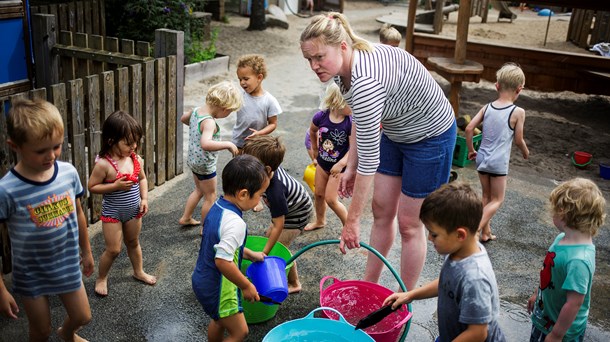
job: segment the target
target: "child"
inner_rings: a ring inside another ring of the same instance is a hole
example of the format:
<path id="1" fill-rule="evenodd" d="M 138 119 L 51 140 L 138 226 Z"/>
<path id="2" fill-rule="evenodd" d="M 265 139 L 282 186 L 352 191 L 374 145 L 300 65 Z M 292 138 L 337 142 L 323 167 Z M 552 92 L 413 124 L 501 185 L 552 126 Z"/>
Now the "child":
<path id="1" fill-rule="evenodd" d="M 19 161 L 0 181 L 0 221 L 7 224 L 12 248 L 13 262 L 13 292 L 21 295 L 29 324 L 29 341 L 45 341 L 49 339 L 52 330 L 48 295 L 59 295 L 68 315 L 57 332 L 62 341 L 83 341 L 75 332 L 91 320 L 91 311 L 82 279 L 83 272 L 88 277 L 93 273 L 94 263 L 89 242 L 86 217 L 82 209 L 81 198 L 85 193 L 76 170 L 71 164 L 59 161 L 64 141 L 64 127 L 61 115 L 55 106 L 45 101 L 18 100 L 14 102 L 7 118 L 8 146 L 17 153 Z M 10 318 L 17 319 L 18 307 L 13 297 L 7 290 L 0 276 L 0 312 Z M 80 268 L 81 261 L 83 266 L 82 274 Z"/>
<path id="2" fill-rule="evenodd" d="M 288 247 L 301 232 L 307 224 L 312 213 L 312 203 L 309 195 L 303 185 L 287 173 L 280 165 L 283 161 L 286 149 L 280 137 L 268 136 L 255 136 L 248 140 L 244 146 L 243 153 L 252 155 L 256 157 L 273 172 L 269 186 L 265 192 L 264 199 L 271 212 L 272 224 L 266 232 L 268 239 L 263 251 L 267 256 L 277 241 Z M 295 293 L 301 291 L 301 287 L 295 263 L 288 275 L 288 287 L 289 293 Z"/>
<path id="3" fill-rule="evenodd" d="M 246 223 L 242 220 L 242 212 L 254 208 L 259 202 L 269 183 L 268 171 L 260 161 L 250 155 L 240 155 L 229 161 L 222 171 L 222 184 L 224 196 L 217 200 L 205 218 L 205 228 L 196 265 L 192 277 L 192 286 L 196 296 L 206 312 L 213 320 L 208 326 L 208 341 L 222 341 L 226 330 L 231 341 L 243 341 L 248 333 L 248 328 L 243 313 L 238 289 L 242 291 L 243 298 L 250 301 L 258 301 L 259 297 L 256 288 L 240 271 L 242 257 L 254 261 L 263 261 L 264 255 L 260 252 L 254 252 L 244 247 L 247 235 Z"/>
<path id="4" fill-rule="evenodd" d="M 482 189 L 482 199 L 484 207 L 483 214 L 479 228 L 480 232 L 480 241 L 484 243 L 496 240 L 496 236 L 492 234 L 490 221 L 504 201 L 513 136 L 515 143 L 522 153 L 523 159 L 528 159 L 529 151 L 523 136 L 524 128 L 525 113 L 523 109 L 513 104 L 524 86 L 525 80 L 524 74 L 520 67 L 513 63 L 506 63 L 496 73 L 497 80 L 496 87 L 499 98 L 481 109 L 466 127 L 466 138 L 468 149 L 468 159 L 472 160 L 476 159 L 477 168 Z M 482 140 L 478 153 L 473 147 L 473 130 L 482 123 L 483 125 Z"/>
<path id="5" fill-rule="evenodd" d="M 326 222 L 326 203 L 332 209 L 339 218 L 343 227 L 347 218 L 347 208 L 339 201 L 337 192 L 342 173 L 347 165 L 349 146 L 349 138 L 352 126 L 351 119 L 351 111 L 343 97 L 338 86 L 332 82 L 327 89 L 324 103 L 326 110 L 320 111 L 314 115 L 310 128 L 310 137 L 319 137 L 311 140 L 312 150 L 317 161 L 315 180 L 315 202 L 316 220 L 305 227 L 304 231 L 310 231 L 325 227 Z"/>
<path id="6" fill-rule="evenodd" d="M 499 295 L 495 275 L 486 250 L 478 241 L 476 236 L 483 209 L 481 201 L 471 187 L 459 182 L 453 182 L 442 186 L 426 197 L 421 207 L 420 218 L 428 231 L 428 238 L 433 244 L 438 253 L 446 256 L 439 278 L 419 288 L 403 293 L 392 294 L 384 301 L 384 305 L 392 304 L 394 308 L 414 300 L 438 297 L 437 308 L 439 335 L 438 341 L 442 342 L 455 340 L 466 341 L 507 341 L 498 324 L 499 310 Z"/>
<path id="7" fill-rule="evenodd" d="M 262 82 L 267 76 L 267 71 L 264 59 L 259 55 L 245 55 L 238 60 L 237 67 L 237 75 L 240 81 L 240 85 L 244 91 L 243 96 L 243 105 L 237 113 L 236 121 L 233 131 L 232 142 L 241 150 L 246 140 L 254 136 L 269 134 L 275 130 L 277 126 L 277 117 L 281 112 L 281 108 L 277 100 L 268 92 L 263 89 Z"/>
<path id="8" fill-rule="evenodd" d="M 395 28 L 390 25 L 391 24 L 386 23 L 380 28 L 379 35 L 380 43 L 396 47 L 398 47 L 402 39 L 401 33 Z"/>
<path id="9" fill-rule="evenodd" d="M 201 198 L 205 197 L 201 212 L 202 221 L 216 199 L 216 189 L 217 185 L 216 174 L 216 167 L 219 150 L 228 149 L 233 155 L 237 155 L 237 147 L 230 141 L 220 141 L 220 128 L 214 120 L 227 117 L 232 112 L 240 108 L 242 103 L 242 97 L 238 88 L 232 82 L 222 82 L 209 88 L 207 93 L 205 106 L 194 109 L 182 115 L 181 122 L 189 127 L 189 143 L 187 163 L 193 174 L 193 179 L 195 183 L 195 188 L 187 199 L 183 214 L 179 221 L 180 225 L 198 225 L 202 222 L 193 219 L 192 214 Z"/>
<path id="10" fill-rule="evenodd" d="M 313 15 L 314 5 L 314 1 L 312 0 L 306 0 L 306 9 L 309 9 L 310 15 Z"/>
<path id="11" fill-rule="evenodd" d="M 528 299 L 528 309 L 533 324 L 530 341 L 583 341 L 589 312 L 591 288 L 595 271 L 595 247 L 591 238 L 597 234 L 598 228 L 604 223 L 606 202 L 600 190 L 592 181 L 582 178 L 574 178 L 557 186 L 550 195 L 550 200 L 553 223 L 560 232 L 548 250 L 540 274 L 540 283 L 535 293 Z"/>
<path id="12" fill-rule="evenodd" d="M 133 278 L 149 285 L 155 285 L 157 280 L 154 276 L 145 273 L 143 269 L 142 253 L 139 238 L 142 222 L 142 218 L 148 211 L 148 187 L 141 157 L 136 154 L 138 144 L 142 136 L 142 129 L 140 124 L 130 115 L 122 111 L 115 111 L 105 121 L 102 128 L 102 145 L 88 183 L 88 188 L 91 193 L 103 194 L 101 218 L 105 244 L 105 249 L 99 261 L 99 271 L 95 286 L 95 293 L 100 296 L 107 296 L 108 292 L 107 284 L 109 271 L 112 264 L 121 251 L 121 237 L 125 243 L 128 255 L 133 267 Z"/>

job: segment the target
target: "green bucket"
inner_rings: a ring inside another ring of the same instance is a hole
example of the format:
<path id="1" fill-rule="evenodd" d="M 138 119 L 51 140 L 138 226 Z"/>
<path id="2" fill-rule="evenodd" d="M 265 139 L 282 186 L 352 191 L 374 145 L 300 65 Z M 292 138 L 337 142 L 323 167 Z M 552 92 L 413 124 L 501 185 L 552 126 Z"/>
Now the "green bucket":
<path id="1" fill-rule="evenodd" d="M 268 320 L 274 317 L 278 309 L 278 305 L 267 305 L 260 302 L 250 302 L 242 299 L 242 304 L 244 311 L 244 315 L 247 323 L 250 324 L 260 323 Z M 248 236 L 246 242 L 245 246 L 251 250 L 257 252 L 263 251 L 264 248 L 268 240 L 268 238 L 260 236 Z M 291 252 L 281 243 L 277 242 L 270 251 L 269 256 L 276 256 L 288 261 L 292 256 Z M 243 259 L 241 265 L 241 271 L 245 276 L 247 267 L 253 262 L 249 260 Z M 291 263 L 286 266 L 286 274 L 287 276 L 294 263 Z"/>

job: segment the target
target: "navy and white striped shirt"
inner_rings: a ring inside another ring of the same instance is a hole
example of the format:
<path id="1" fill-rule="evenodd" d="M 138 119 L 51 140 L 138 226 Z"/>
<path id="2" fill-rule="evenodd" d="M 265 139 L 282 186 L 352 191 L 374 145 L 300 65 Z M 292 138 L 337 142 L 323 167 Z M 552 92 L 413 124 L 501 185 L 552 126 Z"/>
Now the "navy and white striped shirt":
<path id="1" fill-rule="evenodd" d="M 376 172 L 379 162 L 380 124 L 383 124 L 383 132 L 390 140 L 400 143 L 414 143 L 424 139 L 440 135 L 450 128 L 455 120 L 453 110 L 443 91 L 423 65 L 414 57 L 406 51 L 388 45 L 372 44 L 374 49 L 371 53 L 354 49 L 351 82 L 351 88 L 347 90 L 338 76 L 334 78 L 352 111 L 353 121 L 356 126 L 356 133 L 358 160 L 358 173 L 364 175 L 372 175 Z"/>
<path id="2" fill-rule="evenodd" d="M 313 205 L 310 196 L 302 184 L 286 172 L 281 166 L 277 168 L 264 195 L 266 203 L 270 209 L 272 218 L 285 216 L 284 228 L 293 229 L 303 229 L 308 222 L 312 212 Z"/>

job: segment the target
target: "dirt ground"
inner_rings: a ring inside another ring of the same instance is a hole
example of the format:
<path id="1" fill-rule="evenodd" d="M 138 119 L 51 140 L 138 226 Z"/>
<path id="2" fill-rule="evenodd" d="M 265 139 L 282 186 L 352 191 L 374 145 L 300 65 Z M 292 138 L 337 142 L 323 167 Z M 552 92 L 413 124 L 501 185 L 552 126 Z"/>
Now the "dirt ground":
<path id="1" fill-rule="evenodd" d="M 599 162 L 610 164 L 610 97 L 562 92 L 540 92 L 527 90 L 527 86 L 515 104 L 526 110 L 525 139 L 530 150 L 530 160 L 523 160 L 515 147 L 511 163 L 511 169 L 543 175 L 559 181 L 576 176 L 581 176 L 593 179 L 606 194 L 610 193 L 610 182 L 599 177 Z M 511 8 L 519 17 L 511 23 L 505 20 L 497 22 L 497 11 L 490 9 L 488 23 L 482 25 L 480 17 L 472 17 L 469 29 L 469 40 L 487 40 L 500 41 L 508 45 L 528 46 L 587 54 L 592 53 L 566 41 L 569 17 L 560 13 L 548 22 L 548 17 L 541 17 L 531 10 L 520 12 L 518 8 Z M 235 70 L 234 64 L 241 55 L 249 53 L 259 53 L 269 57 L 282 55 L 298 49 L 299 34 L 310 20 L 292 15 L 288 15 L 289 29 L 271 27 L 264 31 L 243 33 L 248 25 L 249 18 L 229 13 L 229 23 L 213 22 L 213 26 L 219 29 L 217 51 L 231 57 L 231 73 Z M 378 41 L 378 31 L 382 24 L 375 21 L 376 17 L 398 11 L 407 11 L 407 6 L 396 4 L 388 5 L 374 1 L 346 1 L 345 11 L 356 33 L 374 42 Z M 461 109 L 473 116 L 485 104 L 494 100 L 496 95 L 493 83 L 482 80 L 479 84 L 465 83 L 461 95 Z M 572 164 L 571 157 L 574 151 L 584 151 L 593 154 L 593 162 L 584 169 L 578 169 Z M 451 13 L 443 26 L 442 35 L 455 36 L 457 13 Z M 349 17 L 351 11 L 370 10 L 370 16 Z M 442 77 L 435 77 L 448 93 L 449 85 Z M 549 27 L 546 46 L 543 46 L 547 23 Z M 294 63 L 306 63 L 303 59 Z M 204 82 L 213 83 L 213 79 Z"/>

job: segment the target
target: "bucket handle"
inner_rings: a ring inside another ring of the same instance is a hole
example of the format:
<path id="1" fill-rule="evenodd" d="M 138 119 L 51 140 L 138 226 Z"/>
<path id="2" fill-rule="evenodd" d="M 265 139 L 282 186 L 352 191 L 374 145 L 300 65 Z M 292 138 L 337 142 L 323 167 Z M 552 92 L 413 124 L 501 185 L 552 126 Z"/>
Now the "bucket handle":
<path id="1" fill-rule="evenodd" d="M 582 164 L 578 164 L 575 160 L 574 157 L 574 153 L 573 153 L 571 158 L 572 160 L 572 162 L 575 166 L 580 167 L 584 167 L 590 164 L 591 163 L 593 158 L 590 158 L 588 162 Z"/>
<path id="2" fill-rule="evenodd" d="M 322 278 L 320 282 L 320 293 L 324 292 L 323 291 L 325 282 L 329 279 L 332 279 L 334 284 L 335 283 L 337 283 L 341 281 L 335 277 L 331 276 L 326 276 Z"/>
<path id="3" fill-rule="evenodd" d="M 308 315 L 303 318 L 308 319 L 314 318 L 315 311 L 316 312 L 322 310 L 327 310 L 332 311 L 338 315 L 339 317 L 339 321 L 352 325 L 348 322 L 347 322 L 341 313 L 335 309 L 328 307 L 320 307 L 311 311 Z"/>

